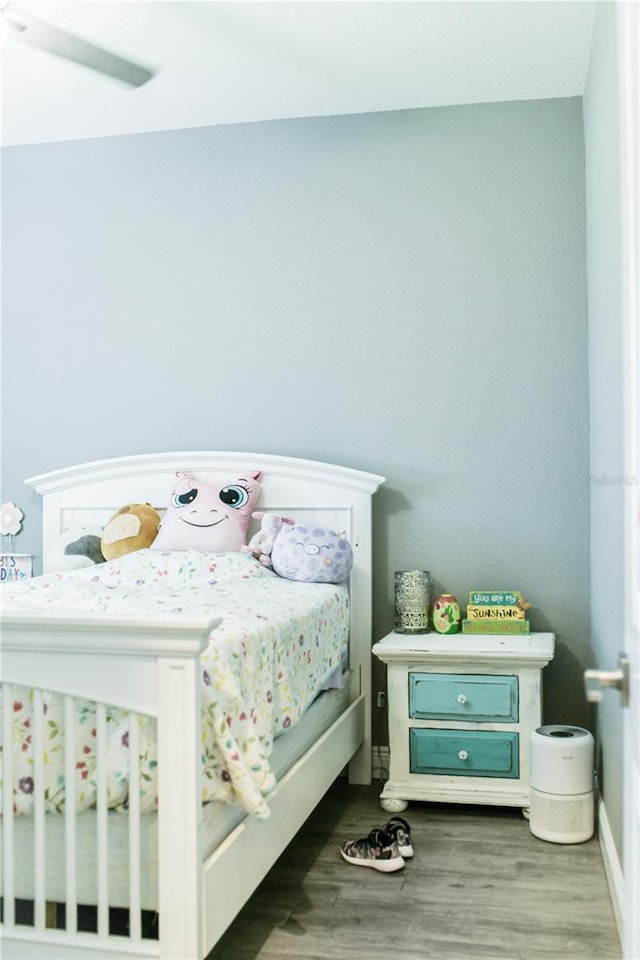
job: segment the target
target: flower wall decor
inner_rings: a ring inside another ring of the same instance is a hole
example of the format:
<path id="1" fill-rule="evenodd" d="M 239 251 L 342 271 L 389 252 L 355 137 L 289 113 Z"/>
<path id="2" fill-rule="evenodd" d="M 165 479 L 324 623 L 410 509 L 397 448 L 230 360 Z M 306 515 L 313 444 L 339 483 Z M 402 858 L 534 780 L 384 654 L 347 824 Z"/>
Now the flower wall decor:
<path id="1" fill-rule="evenodd" d="M 0 534 L 11 538 L 20 531 L 23 518 L 23 513 L 13 502 L 9 501 L 0 505 Z"/>
<path id="2" fill-rule="evenodd" d="M 9 544 L 9 553 L 0 552 L 0 584 L 10 581 L 18 581 L 32 576 L 32 557 L 26 554 L 14 553 L 13 546 L 13 537 L 20 532 L 24 514 L 13 502 L 9 501 L 0 505 L 0 536 L 8 538 Z"/>

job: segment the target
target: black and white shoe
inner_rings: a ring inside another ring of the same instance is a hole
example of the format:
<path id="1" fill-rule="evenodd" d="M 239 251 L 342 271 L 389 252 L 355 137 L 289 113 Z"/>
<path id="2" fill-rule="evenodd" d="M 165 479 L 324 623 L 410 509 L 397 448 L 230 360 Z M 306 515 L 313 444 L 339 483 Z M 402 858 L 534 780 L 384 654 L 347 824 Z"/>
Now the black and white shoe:
<path id="1" fill-rule="evenodd" d="M 409 824 L 402 817 L 394 816 L 380 830 L 388 837 L 389 841 L 397 846 L 399 853 L 405 860 L 414 857 L 414 851 L 411 840 L 411 832 Z"/>
<path id="2" fill-rule="evenodd" d="M 370 867 L 381 872 L 394 872 L 403 868 L 405 863 L 396 843 L 392 841 L 390 837 L 380 829 L 373 829 L 366 838 L 345 841 L 340 848 L 341 855 L 346 861 L 355 865 Z"/>

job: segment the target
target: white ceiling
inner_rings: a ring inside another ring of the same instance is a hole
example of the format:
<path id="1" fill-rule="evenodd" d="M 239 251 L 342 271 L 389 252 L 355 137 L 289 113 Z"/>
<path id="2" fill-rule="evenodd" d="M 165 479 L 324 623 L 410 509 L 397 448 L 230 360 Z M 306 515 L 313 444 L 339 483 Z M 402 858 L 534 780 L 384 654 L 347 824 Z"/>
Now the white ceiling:
<path id="1" fill-rule="evenodd" d="M 583 94 L 596 4 L 588 1 L 452 0 L 392 0 L 253 2 L 246 0 L 163 0 L 52 0 L 10 4 L 158 72 L 150 82 L 136 89 L 11 39 L 3 50 L 2 81 L 3 145 L 13 145 L 281 118 L 342 114 L 480 102 L 574 96 Z"/>

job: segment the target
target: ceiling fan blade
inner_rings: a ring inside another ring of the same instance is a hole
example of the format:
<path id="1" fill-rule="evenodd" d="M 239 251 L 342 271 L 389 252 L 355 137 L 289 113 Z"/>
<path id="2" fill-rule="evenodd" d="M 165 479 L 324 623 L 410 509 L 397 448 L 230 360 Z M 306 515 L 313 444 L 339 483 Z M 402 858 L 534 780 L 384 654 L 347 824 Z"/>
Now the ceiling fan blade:
<path id="1" fill-rule="evenodd" d="M 153 72 L 143 67 L 109 52 L 67 32 L 54 27 L 35 17 L 20 11 L 6 10 L 3 15 L 10 26 L 12 38 L 47 51 L 58 56 L 111 76 L 123 82 L 137 87 L 145 83 L 154 76 Z"/>

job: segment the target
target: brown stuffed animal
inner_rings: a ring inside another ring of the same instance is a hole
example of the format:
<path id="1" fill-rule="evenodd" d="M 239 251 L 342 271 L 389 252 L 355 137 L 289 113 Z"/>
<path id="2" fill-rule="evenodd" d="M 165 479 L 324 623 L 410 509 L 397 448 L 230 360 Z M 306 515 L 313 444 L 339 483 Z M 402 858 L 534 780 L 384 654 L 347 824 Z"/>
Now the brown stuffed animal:
<path id="1" fill-rule="evenodd" d="M 135 551 L 149 547 L 156 537 L 160 521 L 160 516 L 150 504 L 132 503 L 122 507 L 110 518 L 103 530 L 101 541 L 101 547 L 102 553 L 106 560 L 114 559 Z"/>

